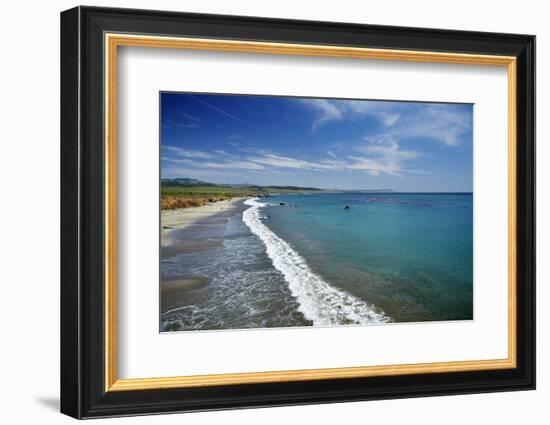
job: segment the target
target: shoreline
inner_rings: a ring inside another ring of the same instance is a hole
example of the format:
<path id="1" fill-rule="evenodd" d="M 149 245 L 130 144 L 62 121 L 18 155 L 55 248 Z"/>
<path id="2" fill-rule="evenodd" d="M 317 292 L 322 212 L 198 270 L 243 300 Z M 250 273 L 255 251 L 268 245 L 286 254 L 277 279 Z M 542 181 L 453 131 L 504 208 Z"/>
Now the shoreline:
<path id="1" fill-rule="evenodd" d="M 315 326 L 326 326 L 344 324 L 375 324 L 386 323 L 392 320 L 383 310 L 354 295 L 350 292 L 328 283 L 323 277 L 312 270 L 304 257 L 293 247 L 262 222 L 260 210 L 267 205 L 261 203 L 252 198 L 243 203 L 251 207 L 243 213 L 243 220 L 250 230 L 263 244 L 273 267 L 281 273 L 292 294 L 299 304 L 298 311 Z M 330 312 L 339 311 L 338 315 L 327 315 L 326 311 Z"/>
<path id="2" fill-rule="evenodd" d="M 436 196 L 426 200 L 424 195 L 400 196 L 395 202 L 380 206 L 369 201 L 377 196 L 342 198 L 330 194 L 322 201 L 305 197 L 294 201 L 290 198 L 261 199 L 248 197 L 210 204 L 208 209 L 202 207 L 162 213 L 178 218 L 183 229 L 171 233 L 172 245 L 162 247 L 163 260 L 161 320 L 163 331 L 230 329 L 306 326 L 371 325 L 387 323 L 410 323 L 473 320 L 471 298 L 473 284 L 468 270 L 451 273 L 438 268 L 440 264 L 454 265 L 458 260 L 426 256 L 419 260 L 412 254 L 391 251 L 395 237 L 380 224 L 380 217 L 395 217 L 394 223 L 409 223 L 409 216 L 417 219 L 410 222 L 433 228 L 432 217 L 445 217 L 451 224 L 471 214 L 471 200 Z M 398 234 L 399 240 L 416 247 L 415 243 L 433 239 L 420 229 Z M 375 249 L 366 244 L 366 253 L 355 259 L 354 254 L 370 236 L 376 243 Z M 454 244 L 441 246 L 450 254 L 468 252 L 466 246 L 457 251 Z M 323 227 L 308 225 L 313 214 L 319 220 L 326 218 Z M 381 267 L 377 262 L 380 252 L 391 254 Z M 402 272 L 395 268 L 396 260 L 408 267 Z M 352 205 L 352 213 L 342 213 L 344 204 Z M 430 266 L 430 270 L 419 269 L 418 264 Z M 449 295 L 442 296 L 442 287 Z M 428 254 L 436 251 L 425 248 Z M 295 202 L 298 209 L 291 208 Z M 463 226 L 469 227 L 466 219 Z"/>
<path id="3" fill-rule="evenodd" d="M 170 237 L 170 233 L 175 230 L 180 230 L 188 227 L 197 221 L 227 210 L 234 207 L 249 197 L 238 197 L 236 198 L 226 199 L 195 207 L 161 210 L 161 217 L 160 221 L 161 229 L 161 246 L 169 246 L 173 244 L 173 241 Z"/>

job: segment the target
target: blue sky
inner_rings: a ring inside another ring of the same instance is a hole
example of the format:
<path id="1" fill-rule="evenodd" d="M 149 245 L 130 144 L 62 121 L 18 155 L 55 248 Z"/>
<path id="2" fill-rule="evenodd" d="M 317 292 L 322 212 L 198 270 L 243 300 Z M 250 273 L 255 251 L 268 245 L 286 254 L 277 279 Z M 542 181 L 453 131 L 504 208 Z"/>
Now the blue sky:
<path id="1" fill-rule="evenodd" d="M 215 183 L 248 183 L 262 185 L 291 185 L 341 189 L 392 189 L 396 191 L 431 192 L 472 192 L 472 124 L 473 104 L 457 104 L 301 98 L 265 96 L 161 93 L 161 174 L 163 178 L 187 177 Z"/>

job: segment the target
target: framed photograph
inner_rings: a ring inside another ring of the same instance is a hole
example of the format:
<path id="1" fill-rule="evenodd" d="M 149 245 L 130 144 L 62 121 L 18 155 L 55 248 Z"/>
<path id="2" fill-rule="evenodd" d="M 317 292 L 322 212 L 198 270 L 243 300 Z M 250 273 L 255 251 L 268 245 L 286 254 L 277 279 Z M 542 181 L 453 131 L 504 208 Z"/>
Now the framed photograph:
<path id="1" fill-rule="evenodd" d="M 61 412 L 79 418 L 535 389 L 535 102 L 535 36 L 119 9 L 79 7 L 61 13 L 61 193 L 62 197 L 61 356 Z"/>

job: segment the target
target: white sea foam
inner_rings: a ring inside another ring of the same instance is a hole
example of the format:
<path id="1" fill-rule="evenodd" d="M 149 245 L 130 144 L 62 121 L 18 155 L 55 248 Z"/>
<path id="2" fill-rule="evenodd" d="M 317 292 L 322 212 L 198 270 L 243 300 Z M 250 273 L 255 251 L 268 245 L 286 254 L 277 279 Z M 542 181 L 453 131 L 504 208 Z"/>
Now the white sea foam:
<path id="1" fill-rule="evenodd" d="M 251 207 L 243 212 L 243 221 L 250 229 L 265 245 L 267 254 L 271 260 L 275 268 L 282 273 L 293 295 L 299 303 L 299 309 L 307 319 L 320 326 L 348 324 L 371 324 L 388 322 L 392 320 L 380 310 L 343 290 L 332 287 L 310 269 L 305 260 L 285 241 L 276 235 L 266 226 L 261 221 L 260 208 L 267 206 L 254 198 L 243 202 Z"/>

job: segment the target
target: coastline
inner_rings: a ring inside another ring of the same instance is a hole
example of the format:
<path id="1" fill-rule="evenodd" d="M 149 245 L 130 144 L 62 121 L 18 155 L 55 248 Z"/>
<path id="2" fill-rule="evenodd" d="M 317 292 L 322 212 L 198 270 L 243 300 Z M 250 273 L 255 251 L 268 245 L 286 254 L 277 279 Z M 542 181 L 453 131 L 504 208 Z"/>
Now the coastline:
<path id="1" fill-rule="evenodd" d="M 173 257 L 185 254 L 195 255 L 200 253 L 204 253 L 223 246 L 223 238 L 219 232 L 220 227 L 225 226 L 226 220 L 225 215 L 230 214 L 244 198 L 238 198 L 226 199 L 199 206 L 167 210 L 161 210 L 161 260 L 169 260 Z M 191 291 L 203 288 L 209 285 L 212 279 L 199 273 L 183 271 L 177 273 L 173 273 L 168 277 L 161 277 L 160 287 L 161 295 L 161 314 L 165 314 L 171 310 L 179 307 L 183 298 Z M 209 237 L 204 236 L 209 233 Z"/>
<path id="2" fill-rule="evenodd" d="M 286 241 L 273 232 L 262 220 L 260 210 L 270 204 L 258 202 L 256 198 L 251 198 L 243 203 L 251 208 L 243 212 L 243 220 L 253 234 L 264 244 L 267 255 L 270 259 L 273 267 L 281 273 L 292 294 L 299 304 L 298 309 L 306 319 L 312 322 L 314 326 L 324 326 L 348 324 L 377 324 L 390 322 L 392 319 L 381 310 L 367 302 L 345 291 L 331 285 L 311 269 L 304 258 Z M 285 202 L 279 205 L 284 206 Z"/>
<path id="3" fill-rule="evenodd" d="M 240 202 L 244 201 L 248 197 L 238 197 L 214 202 L 208 204 L 195 207 L 161 210 L 161 246 L 169 246 L 173 244 L 173 241 L 170 237 L 170 233 L 175 230 L 181 230 L 191 225 L 198 220 L 203 219 L 215 214 L 225 211 L 234 207 Z"/>
<path id="4" fill-rule="evenodd" d="M 160 332 L 191 330 L 264 328 L 313 325 L 299 310 L 298 301 L 293 296 L 283 275 L 275 268 L 267 255 L 262 241 L 255 236 L 243 220 L 243 213 L 249 210 L 251 206 L 242 201 L 255 198 L 249 196 L 217 204 L 215 209 L 194 208 L 189 211 L 180 210 L 178 214 L 162 214 L 170 217 L 181 228 L 167 229 L 171 245 L 161 245 L 160 318 Z"/>
<path id="5" fill-rule="evenodd" d="M 429 229 L 448 229 L 447 222 L 455 223 L 464 218 L 463 228 L 450 233 L 452 241 L 460 240 L 454 234 L 467 235 L 470 200 L 450 195 L 391 194 L 385 200 L 373 195 L 358 194 L 325 194 L 324 198 L 304 196 L 295 198 L 290 195 L 267 200 L 246 196 L 201 207 L 161 212 L 175 227 L 164 230 L 166 242 L 161 247 L 162 331 L 232 329 L 302 326 L 326 326 L 457 320 L 471 320 L 471 282 L 467 271 L 455 272 L 454 264 L 462 264 L 455 254 L 463 251 L 460 244 L 446 243 L 447 237 L 435 238 Z M 402 222 L 412 223 L 406 230 L 401 229 L 398 236 L 400 243 L 421 249 L 394 253 L 395 234 L 387 232 L 388 211 Z M 431 255 L 433 243 L 448 253 L 447 257 Z M 380 252 L 395 255 L 384 258 L 384 269 L 380 264 Z M 429 273 L 418 269 L 418 264 L 431 266 Z M 343 205 L 351 205 L 351 211 L 344 212 Z M 399 267 L 405 268 L 400 274 L 394 273 Z"/>

